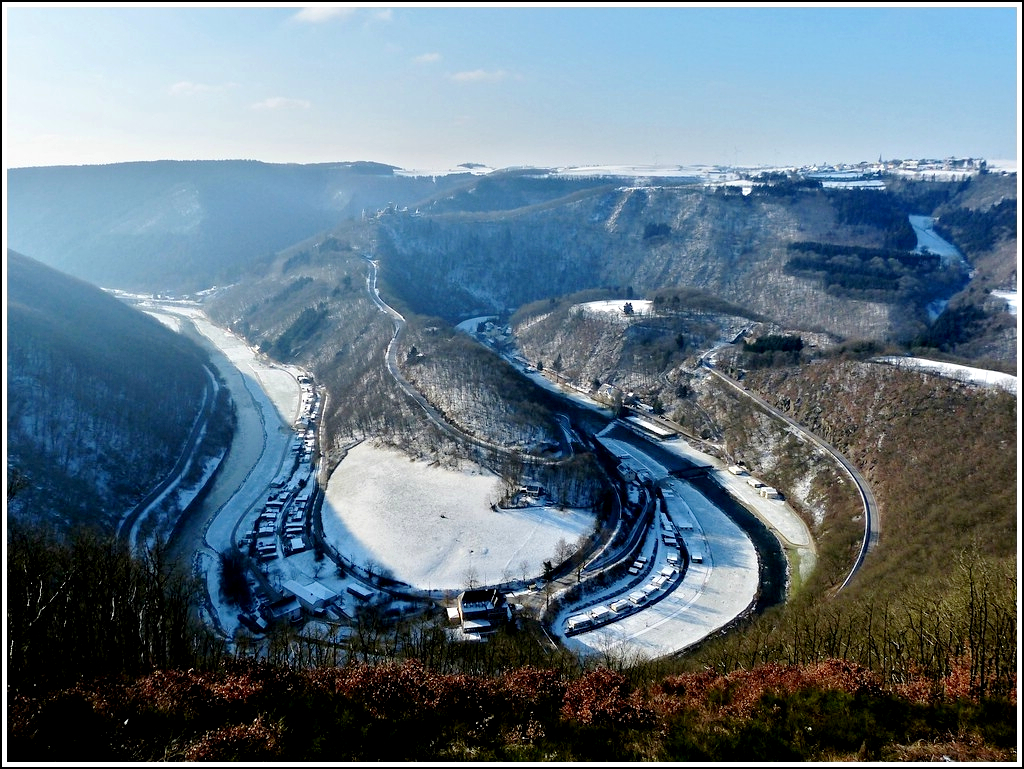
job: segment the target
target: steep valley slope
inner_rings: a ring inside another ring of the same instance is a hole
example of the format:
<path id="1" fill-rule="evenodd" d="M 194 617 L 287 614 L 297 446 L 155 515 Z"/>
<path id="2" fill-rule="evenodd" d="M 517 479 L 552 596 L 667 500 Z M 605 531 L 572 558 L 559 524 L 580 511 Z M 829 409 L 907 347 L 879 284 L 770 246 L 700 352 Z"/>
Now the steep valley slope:
<path id="1" fill-rule="evenodd" d="M 643 297 L 659 289 L 682 286 L 698 289 L 788 326 L 848 338 L 905 339 L 927 328 L 927 303 L 954 294 L 968 279 L 953 266 L 942 269 L 920 262 L 897 273 L 884 263 L 893 233 L 892 220 L 850 216 L 843 204 L 845 194 L 878 196 L 867 206 L 891 206 L 894 202 L 879 192 L 841 192 L 798 187 L 783 194 L 755 191 L 748 195 L 722 189 L 713 192 L 698 186 L 651 186 L 599 190 L 567 198 L 563 203 L 487 214 L 390 214 L 380 217 L 377 244 L 388 284 L 418 312 L 456 320 L 476 314 L 509 313 L 529 302 L 595 288 L 615 288 L 623 297 Z M 846 257 L 842 268 L 866 277 L 860 284 L 839 281 L 840 265 L 834 259 L 820 271 L 794 269 L 793 243 L 873 250 L 868 258 Z"/>
<path id="2" fill-rule="evenodd" d="M 9 485 L 8 511 L 12 519 L 27 520 L 68 531 L 87 525 L 106 532 L 168 474 L 178 458 L 205 404 L 212 414 L 213 393 L 204 352 L 190 340 L 94 286 L 64 274 L 20 254 L 7 251 L 6 441 Z"/>

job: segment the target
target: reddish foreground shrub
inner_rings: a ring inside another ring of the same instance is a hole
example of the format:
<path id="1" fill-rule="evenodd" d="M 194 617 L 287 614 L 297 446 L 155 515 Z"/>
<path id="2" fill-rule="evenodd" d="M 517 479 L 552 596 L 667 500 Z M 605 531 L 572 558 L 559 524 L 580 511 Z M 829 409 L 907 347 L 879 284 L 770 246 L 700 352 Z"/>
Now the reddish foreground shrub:
<path id="1" fill-rule="evenodd" d="M 748 717 L 765 693 L 787 695 L 802 689 L 813 688 L 842 691 L 851 694 L 880 692 L 882 688 L 879 677 L 868 669 L 843 660 L 829 660 L 810 666 L 792 666 L 769 664 L 722 675 L 707 671 L 669 676 L 655 688 L 653 696 L 660 709 L 671 713 L 686 709 L 697 711 L 714 711 L 716 715 Z"/>
<path id="2" fill-rule="evenodd" d="M 271 760 L 281 757 L 281 735 L 278 727 L 266 725 L 261 715 L 251 723 L 224 727 L 209 732 L 190 744 L 184 751 L 183 761 L 240 761 Z"/>
<path id="3" fill-rule="evenodd" d="M 563 718 L 583 725 L 603 727 L 638 727 L 652 725 L 655 719 L 653 711 L 646 704 L 640 692 L 630 692 L 624 675 L 603 667 L 584 675 L 568 684 L 564 697 L 561 713 Z"/>

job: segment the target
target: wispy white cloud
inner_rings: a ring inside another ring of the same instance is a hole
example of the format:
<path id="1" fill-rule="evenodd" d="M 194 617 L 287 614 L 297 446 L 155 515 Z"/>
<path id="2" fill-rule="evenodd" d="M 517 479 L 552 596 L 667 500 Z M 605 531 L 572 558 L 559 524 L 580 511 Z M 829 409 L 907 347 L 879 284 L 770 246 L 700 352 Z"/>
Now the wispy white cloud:
<path id="1" fill-rule="evenodd" d="M 310 102 L 305 100 L 282 97 L 271 97 L 259 102 L 252 104 L 250 109 L 259 110 L 298 109 L 307 109 L 311 106 Z"/>
<path id="2" fill-rule="evenodd" d="M 391 9 L 383 9 L 374 13 L 372 17 L 375 21 L 388 22 L 392 21 L 393 13 Z"/>
<path id="3" fill-rule="evenodd" d="M 352 16 L 357 9 L 353 7 L 321 6 L 312 6 L 304 8 L 294 15 L 292 19 L 296 21 L 308 23 L 321 23 L 340 18 L 346 18 Z"/>
<path id="4" fill-rule="evenodd" d="M 413 61 L 418 64 L 425 64 L 434 63 L 440 61 L 442 58 L 441 54 L 434 52 L 430 52 L 415 57 Z"/>
<path id="5" fill-rule="evenodd" d="M 486 71 L 488 70 L 476 69 L 478 70 L 465 71 L 454 73 L 449 77 L 456 82 L 495 82 L 507 79 L 512 77 L 507 71 L 503 70 Z"/>
<path id="6" fill-rule="evenodd" d="M 176 96 L 190 96 L 208 93 L 214 93 L 221 92 L 235 86 L 235 83 L 215 84 L 196 83 L 188 81 L 180 81 L 168 87 L 170 94 Z"/>

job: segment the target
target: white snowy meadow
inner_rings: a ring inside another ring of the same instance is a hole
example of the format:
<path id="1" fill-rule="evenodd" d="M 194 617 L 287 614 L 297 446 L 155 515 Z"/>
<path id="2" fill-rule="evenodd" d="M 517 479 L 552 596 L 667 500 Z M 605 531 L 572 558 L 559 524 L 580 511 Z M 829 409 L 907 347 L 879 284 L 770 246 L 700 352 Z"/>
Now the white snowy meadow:
<path id="1" fill-rule="evenodd" d="M 938 375 L 976 385 L 998 387 L 1015 394 L 1018 392 L 1018 377 L 1010 374 L 945 362 L 913 357 L 888 356 L 876 359 L 879 363 L 884 363 L 903 368 L 917 370 Z"/>
<path id="2" fill-rule="evenodd" d="M 372 563 L 390 573 L 393 578 L 420 589 L 464 590 L 471 585 L 492 584 L 533 577 L 541 573 L 543 561 L 553 559 L 560 539 L 571 545 L 594 529 L 594 516 L 591 512 L 543 506 L 509 509 L 495 508 L 500 479 L 491 474 L 441 468 L 411 459 L 397 450 L 375 447 L 366 441 L 351 449 L 329 480 L 322 516 L 325 537 L 358 566 Z"/>
<path id="3" fill-rule="evenodd" d="M 632 299 L 623 299 L 621 300 L 606 300 L 589 302 L 574 306 L 573 310 L 593 314 L 604 314 L 627 321 L 631 315 L 625 309 L 628 304 L 631 309 L 631 314 L 637 316 L 650 315 L 653 304 L 652 300 Z"/>

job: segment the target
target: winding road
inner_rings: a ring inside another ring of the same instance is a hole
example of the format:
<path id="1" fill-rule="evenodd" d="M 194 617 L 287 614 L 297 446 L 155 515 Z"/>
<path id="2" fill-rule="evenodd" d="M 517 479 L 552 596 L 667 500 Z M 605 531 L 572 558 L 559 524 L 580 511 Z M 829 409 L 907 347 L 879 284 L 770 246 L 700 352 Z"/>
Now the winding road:
<path id="1" fill-rule="evenodd" d="M 131 548 L 137 552 L 144 550 L 149 543 L 141 541 L 143 527 L 147 522 L 155 506 L 164 500 L 167 495 L 176 491 L 181 480 L 196 458 L 210 418 L 212 414 L 218 386 L 215 376 L 209 367 L 204 366 L 208 381 L 204 389 L 203 401 L 194 421 L 192 429 L 173 467 L 164 480 L 150 491 L 139 504 L 123 518 L 118 527 L 117 536 L 126 540 Z M 163 536 L 168 533 L 161 530 L 159 520 L 156 524 L 156 535 Z"/>
<path id="2" fill-rule="evenodd" d="M 381 299 L 377 285 L 377 262 L 368 256 L 363 256 L 371 268 L 367 278 L 367 290 L 377 307 L 391 318 L 394 324 L 394 332 L 385 354 L 386 365 L 390 374 L 409 397 L 419 405 L 433 424 L 457 441 L 470 443 L 490 451 L 505 454 L 515 453 L 507 447 L 492 443 L 464 432 L 452 425 L 400 371 L 397 361 L 397 349 L 399 338 L 406 325 L 405 317 Z M 564 460 L 529 456 L 528 461 L 538 464 L 557 464 Z"/>
<path id="3" fill-rule="evenodd" d="M 770 414 L 795 429 L 803 436 L 830 454 L 845 471 L 857 488 L 864 508 L 864 534 L 858 557 L 841 585 L 836 590 L 837 594 L 849 584 L 863 564 L 868 553 L 877 546 L 880 532 L 880 523 L 877 503 L 870 486 L 854 465 L 834 447 L 776 409 L 762 398 L 749 390 L 732 378 L 715 368 L 708 356 L 714 351 L 710 351 L 701 357 L 701 366 L 742 395 L 753 401 Z"/>

